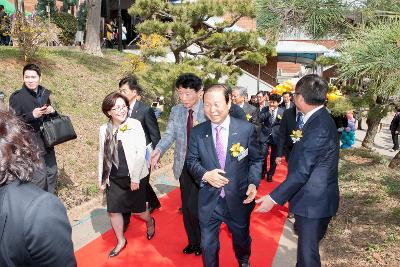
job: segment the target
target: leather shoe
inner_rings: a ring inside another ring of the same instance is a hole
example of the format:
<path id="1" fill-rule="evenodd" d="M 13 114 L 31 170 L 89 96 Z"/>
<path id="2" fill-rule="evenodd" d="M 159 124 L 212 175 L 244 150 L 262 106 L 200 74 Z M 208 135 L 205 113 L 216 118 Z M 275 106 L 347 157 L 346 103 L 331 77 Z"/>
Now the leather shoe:
<path id="1" fill-rule="evenodd" d="M 155 229 L 156 226 L 154 217 L 151 217 L 153 224 L 153 229 L 154 227 L 153 233 L 149 234 L 147 229 L 147 239 L 150 240 L 154 237 L 155 233 L 156 229 L 155 231 L 156 227 Z"/>
<path id="2" fill-rule="evenodd" d="M 116 247 L 112 250 L 110 251 L 109 256 L 110 257 L 114 257 L 118 255 L 127 245 L 127 243 L 128 243 L 126 239 L 125 238 L 125 243 L 123 247 L 119 250 L 117 252 Z"/>
<path id="3" fill-rule="evenodd" d="M 198 256 L 202 254 L 202 251 L 200 246 L 194 246 L 194 248 L 195 252 L 194 252 L 196 256 Z"/>
<path id="4" fill-rule="evenodd" d="M 155 205 L 157 206 L 150 206 L 148 209 L 150 213 L 154 212 L 154 210 L 158 209 L 162 206 L 159 204 Z"/>
<path id="5" fill-rule="evenodd" d="M 250 263 L 249 262 L 247 263 L 243 263 L 238 267 L 250 267 Z"/>
<path id="6" fill-rule="evenodd" d="M 191 254 L 195 252 L 195 246 L 193 246 L 189 244 L 189 245 L 184 248 L 183 251 L 184 254 Z"/>
<path id="7" fill-rule="evenodd" d="M 267 182 L 272 182 L 272 175 L 271 174 L 267 174 Z"/>

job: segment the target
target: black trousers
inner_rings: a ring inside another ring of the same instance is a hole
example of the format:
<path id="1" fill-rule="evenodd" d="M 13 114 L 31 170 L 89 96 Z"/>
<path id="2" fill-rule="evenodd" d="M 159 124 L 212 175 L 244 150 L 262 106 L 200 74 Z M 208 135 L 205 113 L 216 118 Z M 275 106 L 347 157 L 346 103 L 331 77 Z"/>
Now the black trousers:
<path id="1" fill-rule="evenodd" d="M 394 132 L 390 133 L 392 134 L 392 139 L 394 146 L 393 144 L 393 148 L 394 150 L 398 150 L 399 148 L 399 136 L 398 132 L 397 134 Z"/>
<path id="2" fill-rule="evenodd" d="M 150 172 L 144 179 L 143 177 L 144 182 L 146 185 L 146 202 L 150 203 L 149 204 L 149 207 L 158 207 L 161 205 L 160 202 L 149 181 L 150 177 Z M 123 214 L 124 225 L 128 225 L 130 222 L 131 213 L 123 213 L 122 216 Z"/>
<path id="3" fill-rule="evenodd" d="M 42 189 L 50 193 L 55 193 L 57 185 L 57 173 L 58 171 L 56 157 L 54 149 L 47 149 L 40 159 L 42 166 L 34 172 L 31 183 L 33 183 Z"/>
<path id="4" fill-rule="evenodd" d="M 277 156 L 277 145 L 266 142 L 264 143 L 262 143 L 262 151 L 264 159 L 267 159 L 268 155 L 269 148 L 271 148 L 270 161 L 270 167 L 268 171 L 267 170 L 267 164 L 263 163 L 262 170 L 262 177 L 264 177 L 265 173 L 269 174 L 269 175 L 273 176 L 275 172 L 277 166 L 275 161 Z"/>
<path id="5" fill-rule="evenodd" d="M 183 168 L 182 172 L 179 178 L 181 194 L 182 208 L 183 218 L 185 230 L 187 235 L 189 244 L 195 246 L 200 246 L 200 240 L 201 242 L 200 234 L 200 230 L 198 214 L 198 201 L 199 187 L 196 183 L 194 178 L 189 174 L 186 163 Z"/>
<path id="6" fill-rule="evenodd" d="M 331 217 L 316 219 L 308 218 L 296 215 L 295 214 L 295 219 L 297 227 L 298 235 L 297 262 L 296 267 L 319 267 L 321 266 L 319 250 L 319 243 L 325 235 L 330 221 Z"/>
<path id="7" fill-rule="evenodd" d="M 205 225 L 201 224 L 201 235 L 202 239 L 201 241 L 203 262 L 203 266 L 208 267 L 219 267 L 219 253 L 220 245 L 219 236 L 221 223 L 224 222 L 227 224 L 228 228 L 232 235 L 233 246 L 239 266 L 244 263 L 248 263 L 251 252 L 251 238 L 249 233 L 250 219 L 250 214 L 245 224 L 240 223 L 231 216 L 227 207 L 226 198 L 219 198 L 217 205 L 209 221 Z"/>

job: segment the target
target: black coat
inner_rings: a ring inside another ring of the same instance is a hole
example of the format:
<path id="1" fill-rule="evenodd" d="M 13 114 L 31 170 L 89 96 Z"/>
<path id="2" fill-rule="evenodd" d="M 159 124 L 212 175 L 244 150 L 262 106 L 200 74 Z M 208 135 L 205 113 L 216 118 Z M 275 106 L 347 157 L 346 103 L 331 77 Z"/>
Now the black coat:
<path id="1" fill-rule="evenodd" d="M 294 146 L 288 164 L 288 173 L 286 178 L 270 195 L 272 199 L 282 206 L 289 200 L 289 211 L 299 216 L 316 219 L 330 217 L 335 215 L 338 209 L 339 199 L 338 174 L 339 148 L 339 141 L 337 129 L 334 122 L 326 109 L 322 108 L 314 113 L 305 124 L 302 130 L 303 136 Z"/>
<path id="2" fill-rule="evenodd" d="M 50 99 L 51 91 L 48 90 L 41 86 L 39 86 L 38 91 L 41 95 L 40 101 L 36 98 L 36 94 L 27 88 L 23 85 L 21 89 L 14 92 L 10 97 L 9 103 L 11 111 L 28 125 L 29 125 L 32 130 L 34 139 L 40 150 L 49 152 L 55 148 L 45 148 L 43 141 L 40 134 L 40 126 L 42 125 L 43 121 L 47 119 L 51 116 L 57 115 L 56 112 L 52 114 L 42 116 L 41 118 L 34 118 L 32 111 L 36 108 L 41 107 L 46 104 L 51 105 Z"/>
<path id="3" fill-rule="evenodd" d="M 0 202 L 0 266 L 8 267 L 19 266 L 46 266 L 53 267 L 57 266 L 70 267 L 76 266 L 76 262 L 71 237 L 71 227 L 64 207 L 60 200 L 55 196 L 42 190 L 30 183 L 22 183 L 17 180 L 7 185 L 0 187 L 0 195 L 4 195 L 3 202 Z"/>
<path id="4" fill-rule="evenodd" d="M 140 101 L 136 101 L 134 106 L 130 117 L 140 121 L 145 134 L 146 140 L 146 142 L 147 146 L 150 142 L 152 143 L 152 147 L 155 148 L 161 138 L 158 123 L 153 110 L 151 107 Z"/>
<path id="5" fill-rule="evenodd" d="M 390 125 L 390 129 L 391 133 L 400 132 L 400 113 L 398 112 L 393 118 Z"/>
<path id="6" fill-rule="evenodd" d="M 247 120 L 246 118 L 246 114 L 243 109 L 239 106 L 235 104 L 232 103 L 230 108 L 229 113 L 230 116 L 238 119 Z"/>
<path id="7" fill-rule="evenodd" d="M 283 152 L 283 148 L 287 149 L 286 150 L 286 154 L 291 152 L 293 146 L 293 142 L 290 136 L 291 133 L 292 135 L 293 130 L 297 130 L 296 117 L 296 107 L 291 107 L 293 108 L 287 109 L 285 110 L 283 114 L 279 130 L 279 140 L 277 148 L 277 157 L 282 157 Z"/>
<path id="8" fill-rule="evenodd" d="M 14 92 L 10 97 L 9 103 L 11 108 L 12 112 L 26 123 L 32 128 L 34 132 L 38 132 L 42 123 L 44 118 L 34 118 L 32 112 L 36 108 L 41 107 L 46 104 L 50 105 L 50 98 L 51 93 L 52 92 L 39 85 L 38 92 L 41 92 L 41 98 L 39 101 L 36 97 L 36 94 L 27 88 L 23 85 L 21 89 Z"/>

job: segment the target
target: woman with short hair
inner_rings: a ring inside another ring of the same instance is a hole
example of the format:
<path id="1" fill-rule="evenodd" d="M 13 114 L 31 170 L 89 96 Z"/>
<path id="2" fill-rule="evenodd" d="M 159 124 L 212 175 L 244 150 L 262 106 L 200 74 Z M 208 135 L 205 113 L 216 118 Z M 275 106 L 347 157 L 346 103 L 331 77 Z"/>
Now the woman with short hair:
<path id="1" fill-rule="evenodd" d="M 30 182 L 33 172 L 39 167 L 40 161 L 39 149 L 33 141 L 32 134 L 26 124 L 6 111 L 0 111 L 0 266 L 64 266 L 71 267 L 76 266 L 76 262 L 71 237 L 71 228 L 65 208 L 59 199 L 52 194 L 46 192 Z"/>
<path id="2" fill-rule="evenodd" d="M 127 118 L 127 114 L 129 103 L 127 98 L 118 92 L 114 92 L 106 96 L 102 104 L 102 111 L 109 118 L 108 122 L 100 127 L 99 142 L 99 168 L 98 179 L 100 188 L 106 192 L 107 208 L 112 226 L 117 238 L 118 242 L 116 246 L 109 254 L 110 257 L 117 256 L 127 243 L 124 234 L 122 213 L 133 213 L 137 216 L 146 221 L 147 231 L 147 239 L 149 240 L 153 238 L 155 231 L 155 222 L 153 217 L 151 217 L 146 205 L 146 190 L 144 178 L 148 175 L 148 166 L 145 158 L 146 150 L 146 142 L 145 135 L 140 122 L 131 118 Z"/>

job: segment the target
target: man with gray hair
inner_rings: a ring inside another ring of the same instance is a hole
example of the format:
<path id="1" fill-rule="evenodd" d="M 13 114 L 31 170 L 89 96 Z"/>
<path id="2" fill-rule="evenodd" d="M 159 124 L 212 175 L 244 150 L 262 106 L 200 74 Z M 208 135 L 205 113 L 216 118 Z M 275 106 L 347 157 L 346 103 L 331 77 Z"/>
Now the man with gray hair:
<path id="1" fill-rule="evenodd" d="M 257 113 L 257 108 L 247 103 L 247 100 L 246 102 L 248 96 L 247 92 L 247 88 L 240 86 L 238 86 L 232 89 L 232 102 L 242 108 L 246 114 L 247 119 L 252 122 L 252 121 L 256 121 Z"/>

